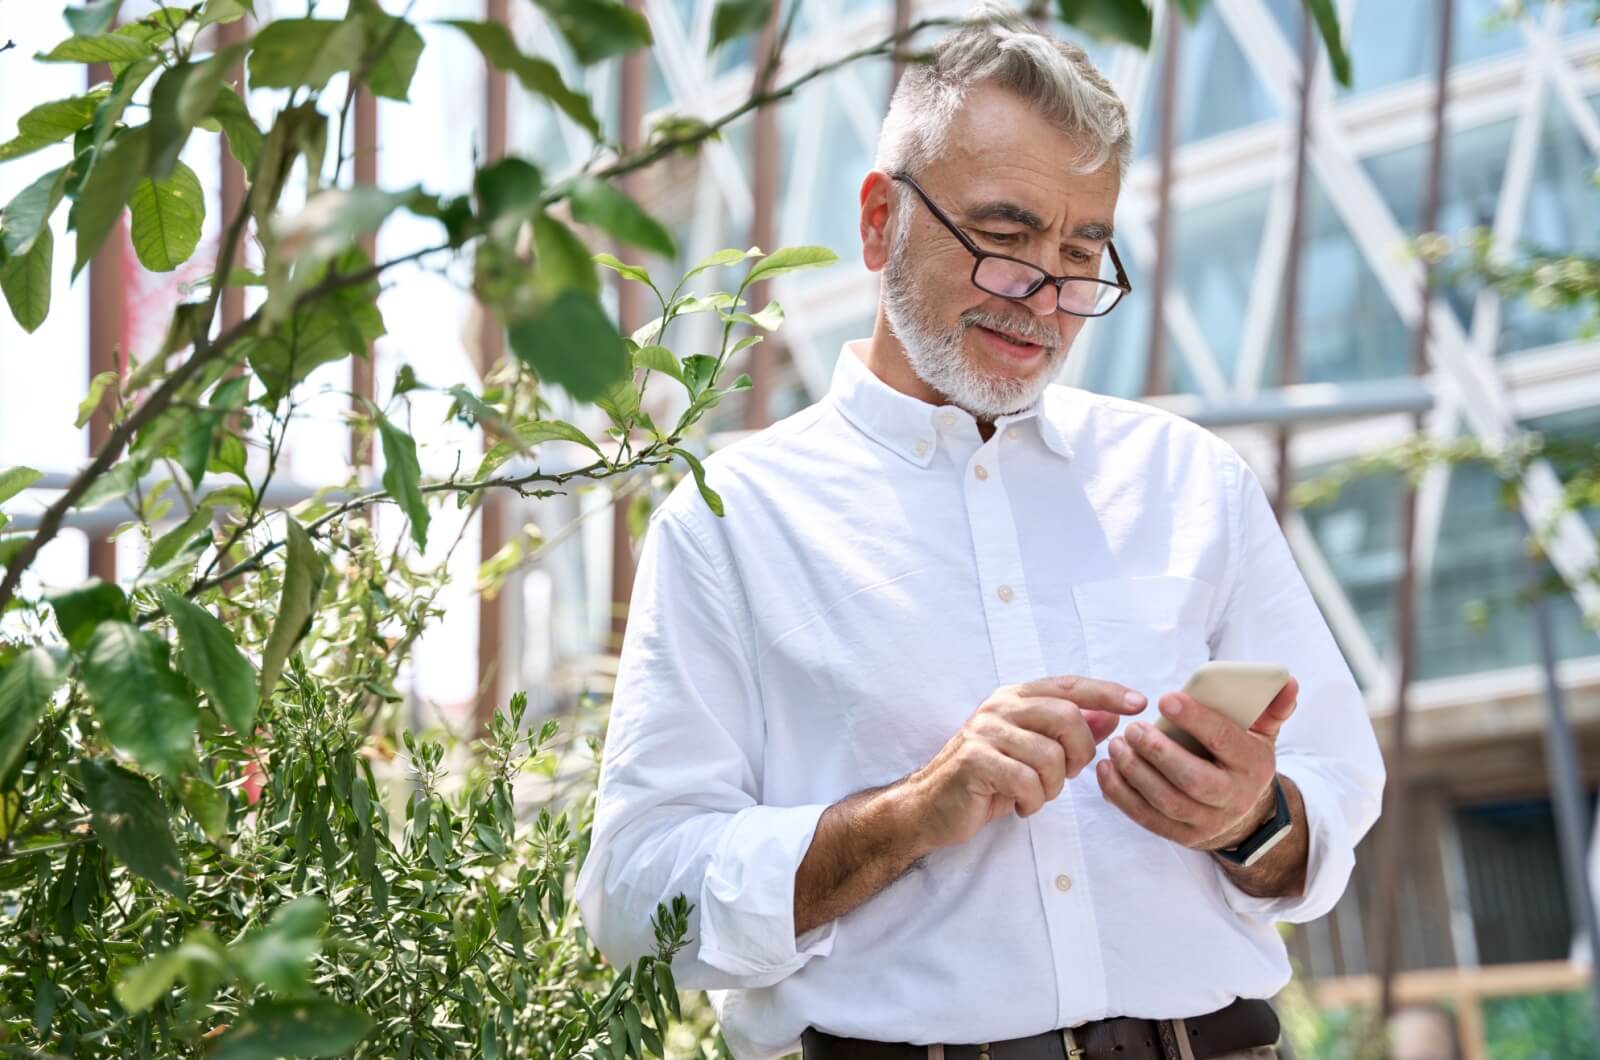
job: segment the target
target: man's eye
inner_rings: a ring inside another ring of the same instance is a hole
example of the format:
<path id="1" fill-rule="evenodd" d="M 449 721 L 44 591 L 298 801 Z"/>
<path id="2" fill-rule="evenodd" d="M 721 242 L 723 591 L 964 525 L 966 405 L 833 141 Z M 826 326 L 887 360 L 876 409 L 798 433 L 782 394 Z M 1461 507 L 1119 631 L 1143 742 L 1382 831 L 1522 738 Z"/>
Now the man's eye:
<path id="1" fill-rule="evenodd" d="M 1018 238 L 1019 233 L 999 233 L 978 231 L 977 235 L 986 240 L 1003 243 L 1011 242 Z"/>

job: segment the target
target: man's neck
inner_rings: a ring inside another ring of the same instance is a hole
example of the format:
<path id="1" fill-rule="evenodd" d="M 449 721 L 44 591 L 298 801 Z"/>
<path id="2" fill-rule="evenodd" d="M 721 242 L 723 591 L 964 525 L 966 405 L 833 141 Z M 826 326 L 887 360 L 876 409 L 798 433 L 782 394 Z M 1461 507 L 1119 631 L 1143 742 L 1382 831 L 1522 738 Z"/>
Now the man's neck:
<path id="1" fill-rule="evenodd" d="M 924 382 L 912 369 L 904 347 L 887 323 L 885 315 L 880 308 L 874 326 L 873 332 L 864 349 L 864 363 L 877 377 L 892 388 L 931 405 L 950 404 L 949 398 Z M 986 443 L 995 430 L 992 418 L 977 418 L 980 436 Z"/>

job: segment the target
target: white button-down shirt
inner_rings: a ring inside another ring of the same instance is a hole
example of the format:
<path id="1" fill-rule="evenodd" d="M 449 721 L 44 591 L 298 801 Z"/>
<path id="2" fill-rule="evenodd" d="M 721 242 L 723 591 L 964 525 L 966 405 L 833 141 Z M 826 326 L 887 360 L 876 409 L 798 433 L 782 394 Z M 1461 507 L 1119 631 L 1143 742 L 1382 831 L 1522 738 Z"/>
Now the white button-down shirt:
<path id="1" fill-rule="evenodd" d="M 655 951 L 651 914 L 680 892 L 693 904 L 689 943 L 672 964 L 681 987 L 705 988 L 738 1060 L 762 1060 L 795 1050 L 807 1025 L 838 1035 L 920 1044 L 998 1041 L 1112 1016 L 1186 1018 L 1281 989 L 1291 972 L 1274 920 L 1309 921 L 1333 907 L 1353 868 L 1353 847 L 1378 814 L 1384 769 L 1360 693 L 1293 559 L 1256 477 L 1231 446 L 1191 422 L 1148 406 L 1053 384 L 1030 409 L 1000 417 L 986 442 L 967 411 L 924 402 L 889 387 L 863 364 L 861 342 L 845 344 L 825 399 L 709 457 L 706 479 L 725 501 L 725 518 L 711 513 L 689 477 L 652 513 L 639 560 L 604 754 L 592 841 L 576 887 L 583 921 L 602 952 L 619 965 Z M 1302 791 L 1310 826 L 1309 881 L 1303 897 L 1261 900 L 1238 891 L 1213 858 L 1146 832 L 1105 800 L 1089 767 L 1034 816 L 998 818 L 966 843 L 940 850 L 852 912 L 795 938 L 794 879 L 825 808 L 856 791 L 893 782 L 928 763 L 997 686 L 1074 673 L 1124 682 L 1156 701 L 1208 658 L 1283 663 L 1300 680 L 1299 707 L 1280 733 L 1277 765 Z"/>

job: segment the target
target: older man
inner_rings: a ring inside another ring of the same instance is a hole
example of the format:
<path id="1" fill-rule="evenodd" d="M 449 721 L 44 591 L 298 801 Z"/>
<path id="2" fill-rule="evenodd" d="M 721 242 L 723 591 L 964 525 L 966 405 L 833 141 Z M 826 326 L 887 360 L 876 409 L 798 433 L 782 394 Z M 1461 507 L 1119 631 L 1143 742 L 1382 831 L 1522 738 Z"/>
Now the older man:
<path id="1" fill-rule="evenodd" d="M 1112 311 L 1130 291 L 1111 236 L 1130 141 L 1125 106 L 1080 50 L 986 8 L 901 79 L 859 199 L 863 263 L 884 277 L 873 335 L 844 345 L 825 399 L 710 458 L 706 470 L 728 513 L 717 519 L 687 481 L 652 515 L 639 564 L 603 763 L 591 851 L 577 883 L 584 922 L 602 950 L 620 964 L 652 951 L 651 912 L 677 893 L 694 903 L 689 942 L 672 966 L 681 986 L 707 989 L 735 1057 L 762 1060 L 802 1048 L 807 1059 L 1136 1060 L 1272 1056 L 1279 1026 L 1267 1002 L 1291 974 L 1275 922 L 1312 920 L 1334 906 L 1379 806 L 1384 770 L 1359 692 L 1290 554 L 1256 477 L 1229 445 L 1185 420 L 1144 405 L 1050 384 L 1086 319 Z M 1280 662 L 1296 676 L 1248 732 L 1174 689 L 1207 658 Z M 1212 753 L 1195 756 L 1150 724 L 1159 710 Z"/>

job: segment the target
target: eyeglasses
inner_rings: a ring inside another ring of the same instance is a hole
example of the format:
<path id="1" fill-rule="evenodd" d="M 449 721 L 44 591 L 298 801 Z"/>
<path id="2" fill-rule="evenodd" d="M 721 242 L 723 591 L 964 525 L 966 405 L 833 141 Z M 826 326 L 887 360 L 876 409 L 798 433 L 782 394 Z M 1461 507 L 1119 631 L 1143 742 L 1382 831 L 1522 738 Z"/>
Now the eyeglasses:
<path id="1" fill-rule="evenodd" d="M 1053 276 L 1032 263 L 1016 258 L 983 250 L 940 209 L 907 173 L 893 173 L 893 179 L 903 181 L 912 188 L 931 212 L 962 244 L 976 258 L 970 281 L 979 289 L 1002 298 L 1024 301 L 1048 282 L 1057 287 L 1057 308 L 1069 314 L 1087 317 L 1103 316 L 1133 289 L 1113 245 L 1107 240 L 1107 247 L 1115 272 L 1115 281 L 1086 276 Z"/>

